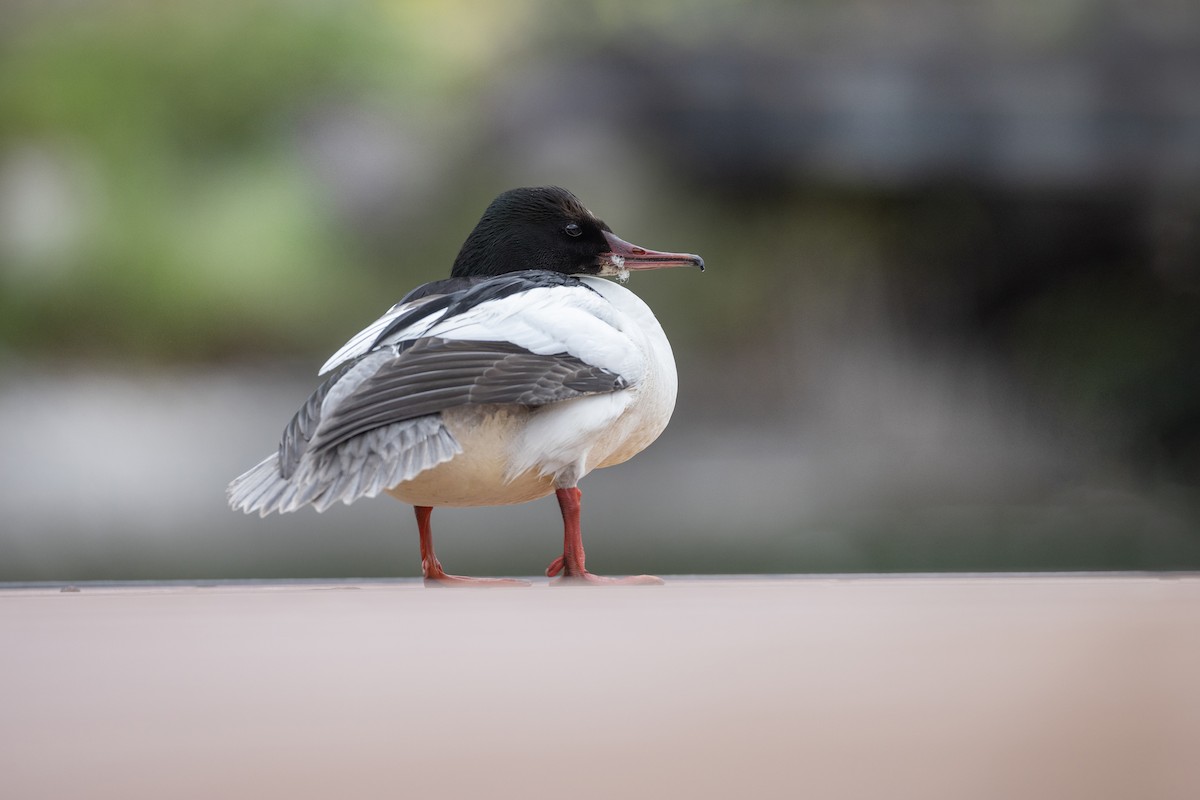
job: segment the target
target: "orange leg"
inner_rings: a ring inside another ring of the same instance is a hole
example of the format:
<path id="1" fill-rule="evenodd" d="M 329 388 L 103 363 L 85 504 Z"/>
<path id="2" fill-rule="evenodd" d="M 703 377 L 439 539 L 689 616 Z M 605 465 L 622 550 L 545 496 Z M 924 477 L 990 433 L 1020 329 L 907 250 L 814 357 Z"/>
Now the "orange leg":
<path id="1" fill-rule="evenodd" d="M 477 587 L 500 587 L 531 586 L 529 582 L 517 579 L 499 578 L 480 578 L 452 575 L 445 572 L 434 551 L 432 540 L 431 525 L 432 506 L 414 506 L 419 530 L 421 560 L 425 586 L 430 587 L 472 586 Z"/>
<path id="2" fill-rule="evenodd" d="M 556 489 L 556 493 L 564 523 L 564 554 L 552 561 L 546 571 L 546 575 L 553 578 L 563 573 L 554 583 L 559 584 L 660 585 L 664 582 L 655 576 L 645 575 L 616 578 L 597 576 L 587 571 L 585 567 L 585 553 L 582 541 L 580 521 L 581 505 L 581 491 L 576 487 Z"/>

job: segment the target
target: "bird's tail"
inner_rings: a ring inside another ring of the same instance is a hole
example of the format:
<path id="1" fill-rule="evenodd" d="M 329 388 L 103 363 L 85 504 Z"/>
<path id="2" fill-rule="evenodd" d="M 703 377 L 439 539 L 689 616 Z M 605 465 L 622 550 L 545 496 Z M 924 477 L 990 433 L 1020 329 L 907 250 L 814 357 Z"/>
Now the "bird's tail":
<path id="1" fill-rule="evenodd" d="M 258 512 L 262 517 L 273 511 L 282 511 L 281 500 L 291 487 L 290 481 L 282 478 L 278 453 L 273 453 L 231 482 L 227 488 L 226 493 L 231 508 L 248 513 Z"/>
<path id="2" fill-rule="evenodd" d="M 452 458 L 463 449 L 442 423 L 439 415 L 430 415 L 375 429 L 320 453 L 306 453 L 289 479 L 282 476 L 278 452 L 270 455 L 230 483 L 226 491 L 232 509 L 264 516 L 272 512 L 290 512 L 309 504 L 320 512 L 339 501 L 348 504 L 361 497 L 371 497 Z"/>

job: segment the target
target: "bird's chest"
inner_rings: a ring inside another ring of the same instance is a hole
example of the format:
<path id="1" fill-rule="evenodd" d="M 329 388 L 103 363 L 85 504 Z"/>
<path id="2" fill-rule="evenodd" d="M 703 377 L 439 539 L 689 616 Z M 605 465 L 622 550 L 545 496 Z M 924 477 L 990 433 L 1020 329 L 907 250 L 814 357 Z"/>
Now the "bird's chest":
<path id="1" fill-rule="evenodd" d="M 628 406 L 607 429 L 595 446 L 590 468 L 600 468 L 622 463 L 648 447 L 665 429 L 673 413 L 677 392 L 677 381 L 674 362 L 664 337 L 662 351 L 656 352 L 650 361 L 644 381 L 629 391 L 631 396 Z"/>
<path id="2" fill-rule="evenodd" d="M 664 431 L 672 415 L 677 397 L 678 377 L 672 349 L 660 325 L 648 307 L 635 295 L 617 284 L 593 279 L 595 288 L 621 312 L 622 331 L 641 355 L 645 366 L 642 377 L 629 391 L 628 403 L 617 418 L 608 425 L 603 436 L 598 438 L 590 467 L 599 468 L 623 462 L 647 447 Z"/>

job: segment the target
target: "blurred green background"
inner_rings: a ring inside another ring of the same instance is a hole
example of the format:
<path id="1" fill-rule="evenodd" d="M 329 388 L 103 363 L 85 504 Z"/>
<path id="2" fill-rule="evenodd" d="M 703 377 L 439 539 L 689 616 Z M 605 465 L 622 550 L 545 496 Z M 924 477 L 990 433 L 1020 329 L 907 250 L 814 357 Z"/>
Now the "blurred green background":
<path id="1" fill-rule="evenodd" d="M 258 521 L 226 510 L 223 485 L 271 450 L 327 355 L 416 284 L 443 276 L 486 202 L 510 186 L 556 184 L 571 188 L 624 238 L 652 247 L 702 253 L 710 271 L 639 276 L 631 286 L 655 308 L 677 350 L 681 404 L 662 442 L 626 466 L 591 475 L 584 485 L 590 562 L 596 571 L 682 573 L 915 570 L 1192 569 L 1200 567 L 1200 86 L 1200 6 L 1171 2 L 636 2 L 247 2 L 10 2 L 0 7 L 0 366 L 0 581 L 417 575 L 419 564 L 411 512 L 388 499 Z M 518 508 L 438 512 L 439 554 L 454 571 L 537 574 L 560 547 L 553 500 Z"/>

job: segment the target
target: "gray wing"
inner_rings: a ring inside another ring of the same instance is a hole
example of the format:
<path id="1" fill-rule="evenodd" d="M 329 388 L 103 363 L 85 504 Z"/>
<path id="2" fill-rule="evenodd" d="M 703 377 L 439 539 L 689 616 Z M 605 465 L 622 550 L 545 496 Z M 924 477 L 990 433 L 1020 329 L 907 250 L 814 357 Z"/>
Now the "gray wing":
<path id="1" fill-rule="evenodd" d="M 401 422 L 372 430 L 337 447 L 310 454 L 286 477 L 281 474 L 279 453 L 274 453 L 233 481 L 227 491 L 230 506 L 248 513 L 290 512 L 309 504 L 321 512 L 337 502 L 349 503 L 361 497 L 371 497 L 457 455 L 462 449 L 436 414 Z"/>
<path id="2" fill-rule="evenodd" d="M 345 365 L 318 388 L 285 429 L 279 452 L 280 472 L 286 480 L 297 468 L 306 452 L 322 452 L 377 429 L 463 405 L 488 404 L 516 404 L 534 407 L 585 395 L 617 391 L 628 386 L 624 378 L 567 354 L 540 355 L 508 342 L 467 341 L 427 338 L 375 351 Z"/>

